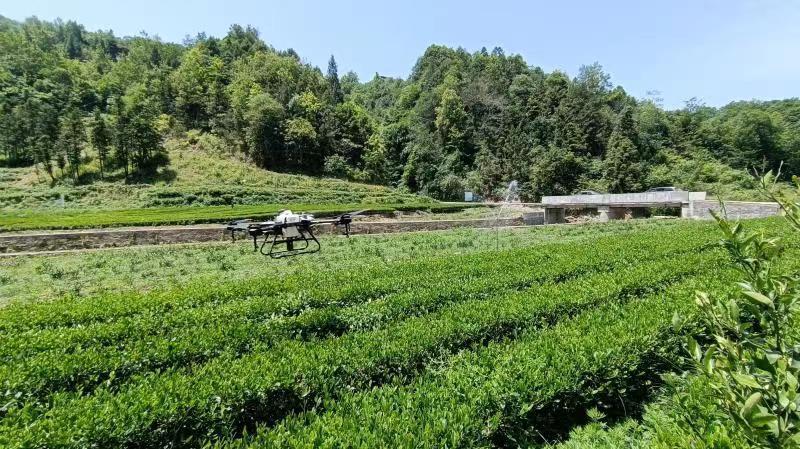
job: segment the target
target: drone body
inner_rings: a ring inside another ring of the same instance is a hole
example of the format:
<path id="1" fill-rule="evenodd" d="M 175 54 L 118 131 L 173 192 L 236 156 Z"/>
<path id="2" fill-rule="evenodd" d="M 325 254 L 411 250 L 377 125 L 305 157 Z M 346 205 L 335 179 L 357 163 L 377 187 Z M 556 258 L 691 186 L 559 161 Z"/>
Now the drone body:
<path id="1" fill-rule="evenodd" d="M 251 220 L 242 220 L 231 222 L 227 225 L 226 230 L 230 231 L 233 241 L 237 232 L 247 233 L 253 239 L 254 251 L 258 251 L 273 258 L 277 258 L 318 252 L 321 248 L 320 243 L 314 234 L 312 227 L 322 224 L 331 224 L 344 227 L 344 234 L 349 237 L 351 217 L 359 213 L 346 214 L 330 219 L 314 219 L 313 215 L 307 214 L 296 214 L 289 210 L 284 210 L 272 221 L 255 222 Z M 259 247 L 258 238 L 263 236 L 263 240 Z M 285 249 L 280 249 L 280 245 L 285 245 Z"/>

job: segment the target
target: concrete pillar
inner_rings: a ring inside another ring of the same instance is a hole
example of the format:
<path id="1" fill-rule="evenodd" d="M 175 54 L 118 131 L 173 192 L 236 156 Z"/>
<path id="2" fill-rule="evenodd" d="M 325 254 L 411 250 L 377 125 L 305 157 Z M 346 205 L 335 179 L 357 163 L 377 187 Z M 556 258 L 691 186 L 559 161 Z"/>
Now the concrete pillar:
<path id="1" fill-rule="evenodd" d="M 600 206 L 597 208 L 599 216 L 599 221 L 604 222 L 611 220 L 616 220 L 625 218 L 627 208 L 623 207 Z"/>
<path id="2" fill-rule="evenodd" d="M 598 211 L 599 219 L 600 222 L 608 222 L 610 219 L 610 214 L 611 216 L 610 210 L 611 208 L 607 206 L 599 206 L 597 210 Z"/>
<path id="3" fill-rule="evenodd" d="M 544 219 L 544 224 L 556 224 L 565 222 L 565 210 L 561 208 L 545 208 Z"/>
<path id="4" fill-rule="evenodd" d="M 690 203 L 682 203 L 681 208 L 681 218 L 692 218 L 693 214 L 693 206 L 692 202 L 688 202 Z"/>

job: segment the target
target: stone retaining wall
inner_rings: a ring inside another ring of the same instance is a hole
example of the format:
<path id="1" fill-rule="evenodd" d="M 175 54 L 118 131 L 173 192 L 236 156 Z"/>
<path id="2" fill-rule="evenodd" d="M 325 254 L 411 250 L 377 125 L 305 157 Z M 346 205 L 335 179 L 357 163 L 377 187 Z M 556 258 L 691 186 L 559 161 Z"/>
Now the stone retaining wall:
<path id="1" fill-rule="evenodd" d="M 115 247 L 220 241 L 229 240 L 231 235 L 224 230 L 222 225 L 196 225 L 93 230 L 51 231 L 38 233 L 0 234 L 0 254 L 106 248 Z M 484 228 L 498 226 L 514 226 L 523 225 L 522 217 L 506 219 L 442 220 L 432 221 L 410 221 L 354 222 L 351 227 L 351 234 L 368 234 L 443 230 L 463 227 Z M 314 229 L 317 235 L 335 234 L 340 232 L 333 226 L 327 225 Z"/>
<path id="2" fill-rule="evenodd" d="M 728 216 L 733 219 L 758 218 L 780 215 L 780 207 L 777 203 L 767 202 L 753 202 L 731 201 L 725 201 L 725 205 Z M 689 204 L 689 217 L 701 219 L 712 219 L 710 211 L 720 211 L 720 206 L 718 201 L 691 201 Z"/>

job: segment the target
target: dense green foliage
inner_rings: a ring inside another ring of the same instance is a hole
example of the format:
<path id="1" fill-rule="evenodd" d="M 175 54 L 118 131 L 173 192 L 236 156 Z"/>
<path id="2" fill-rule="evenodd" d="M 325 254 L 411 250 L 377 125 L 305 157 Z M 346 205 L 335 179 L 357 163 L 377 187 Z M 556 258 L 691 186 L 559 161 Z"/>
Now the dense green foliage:
<path id="1" fill-rule="evenodd" d="M 306 173 L 402 187 L 442 199 L 458 199 L 466 188 L 491 197 L 512 179 L 519 180 L 524 200 L 586 188 L 616 192 L 667 184 L 685 188 L 711 190 L 725 196 L 747 196 L 754 186 L 747 169 L 776 167 L 782 160 L 791 174 L 800 171 L 800 101 L 736 102 L 717 110 L 690 101 L 683 110 L 664 111 L 656 98 L 637 100 L 615 86 L 597 63 L 582 67 L 574 79 L 559 71 L 548 73 L 499 48 L 472 53 L 440 46 L 428 47 L 406 80 L 377 76 L 363 83 L 351 72 L 340 77 L 335 59 L 330 59 L 326 73 L 303 62 L 293 50 L 279 51 L 261 41 L 255 29 L 234 25 L 223 39 L 201 34 L 178 45 L 147 36 L 119 38 L 106 31 L 90 32 L 74 22 L 44 22 L 31 18 L 22 23 L 3 20 L 0 25 L 0 149 L 3 164 L 14 166 L 36 165 L 53 183 L 91 183 L 98 179 L 147 180 L 170 161 L 163 150 L 164 139 L 193 129 L 215 136 L 236 154 L 270 170 Z"/>
<path id="2" fill-rule="evenodd" d="M 726 293 L 737 273 L 718 261 L 724 253 L 713 244 L 716 238 L 709 223 L 674 222 L 645 226 L 611 225 L 608 233 L 603 226 L 590 227 L 579 241 L 527 243 L 521 248 L 463 254 L 437 253 L 441 243 L 424 248 L 424 257 L 377 264 L 369 257 L 353 265 L 242 280 L 189 282 L 177 288 L 146 293 L 126 292 L 10 306 L 0 310 L 0 377 L 5 405 L 0 420 L 0 443 L 5 447 L 199 447 L 206 443 L 237 447 L 310 447 L 314 446 L 399 447 L 483 446 L 534 443 L 564 437 L 571 428 L 586 421 L 586 411 L 595 406 L 610 417 L 636 413 L 655 393 L 660 374 L 678 367 L 682 329 L 672 328 L 669 318 L 677 311 L 689 317 L 683 327 L 694 327 L 691 292 L 701 287 L 716 293 Z M 758 225 L 773 231 L 781 223 L 771 219 Z M 549 231 L 583 233 L 582 228 Z"/>
<path id="3" fill-rule="evenodd" d="M 800 446 L 800 344 L 796 330 L 797 316 L 800 311 L 800 277 L 794 272 L 787 273 L 776 267 L 782 256 L 783 243 L 780 238 L 766 236 L 757 232 L 747 230 L 742 223 L 732 223 L 723 215 L 714 215 L 725 237 L 724 244 L 743 277 L 738 295 L 726 297 L 710 296 L 704 292 L 697 292 L 696 299 L 703 316 L 704 332 L 700 336 L 713 342 L 706 349 L 690 336 L 688 348 L 700 372 L 704 375 L 715 394 L 720 407 L 735 424 L 737 429 L 745 439 L 756 447 L 783 448 L 795 448 Z M 776 195 L 773 191 L 774 177 L 769 171 L 761 181 L 769 197 L 780 203 L 795 231 L 800 231 L 800 201 Z"/>

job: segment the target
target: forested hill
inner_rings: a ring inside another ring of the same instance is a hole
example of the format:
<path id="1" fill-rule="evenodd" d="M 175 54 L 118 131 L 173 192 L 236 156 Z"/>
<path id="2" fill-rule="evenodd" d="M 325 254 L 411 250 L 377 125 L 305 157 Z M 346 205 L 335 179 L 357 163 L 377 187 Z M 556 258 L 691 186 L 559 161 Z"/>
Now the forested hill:
<path id="1" fill-rule="evenodd" d="M 276 50 L 260 39 L 256 29 L 234 25 L 222 39 L 201 34 L 176 45 L 147 35 L 119 38 L 109 31 L 90 32 L 75 22 L 27 20 L 22 24 L 0 17 L 0 165 L 20 167 L 34 165 L 53 183 L 92 183 L 106 178 L 140 182 L 143 174 L 170 163 L 163 145 L 166 139 L 183 139 L 187 132 L 206 134 L 239 156 L 269 170 L 327 176 L 402 187 L 442 199 L 458 199 L 466 189 L 492 196 L 513 178 L 521 183 L 524 199 L 587 188 L 612 192 L 635 191 L 659 184 L 710 190 L 727 197 L 747 196 L 753 182 L 747 171 L 753 168 L 775 168 L 784 160 L 784 172 L 800 174 L 800 103 L 797 99 L 763 102 L 740 102 L 716 109 L 691 100 L 682 110 L 665 111 L 655 99 L 636 99 L 614 84 L 598 63 L 582 67 L 574 78 L 560 71 L 548 73 L 499 48 L 474 52 L 434 45 L 425 50 L 406 80 L 378 76 L 364 83 L 352 72 L 339 76 L 333 56 L 325 72 L 304 62 L 294 50 Z"/>

